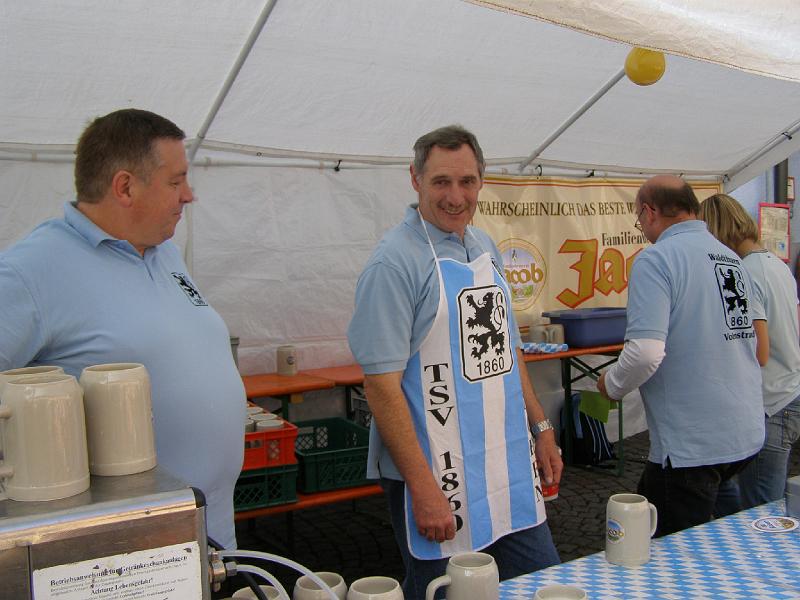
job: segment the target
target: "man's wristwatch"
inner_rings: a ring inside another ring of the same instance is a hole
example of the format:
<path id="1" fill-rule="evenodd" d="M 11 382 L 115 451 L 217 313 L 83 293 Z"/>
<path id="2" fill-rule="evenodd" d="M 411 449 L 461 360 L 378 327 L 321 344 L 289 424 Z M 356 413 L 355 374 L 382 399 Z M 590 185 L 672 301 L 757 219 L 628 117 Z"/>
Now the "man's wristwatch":
<path id="1" fill-rule="evenodd" d="M 545 431 L 554 429 L 552 422 L 548 419 L 544 419 L 544 420 L 534 423 L 531 428 L 535 436 L 537 436 L 541 433 Z"/>

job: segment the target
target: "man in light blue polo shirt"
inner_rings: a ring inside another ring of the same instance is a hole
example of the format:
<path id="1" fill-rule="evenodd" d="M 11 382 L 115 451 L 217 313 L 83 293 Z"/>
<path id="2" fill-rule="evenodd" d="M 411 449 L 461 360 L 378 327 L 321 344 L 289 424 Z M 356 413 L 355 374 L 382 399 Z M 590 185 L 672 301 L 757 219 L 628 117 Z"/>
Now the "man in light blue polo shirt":
<path id="1" fill-rule="evenodd" d="M 674 532 L 711 520 L 720 484 L 728 481 L 754 457 L 764 441 L 760 368 L 756 358 L 756 341 L 752 321 L 764 319 L 763 310 L 753 299 L 753 288 L 748 274 L 737 255 L 714 238 L 698 218 L 700 206 L 690 186 L 676 176 L 662 175 L 649 179 L 640 189 L 635 202 L 638 217 L 637 226 L 654 245 L 643 250 L 634 262 L 629 281 L 625 345 L 618 362 L 599 379 L 598 389 L 612 399 L 618 399 L 640 386 L 650 433 L 650 454 L 637 490 L 658 508 L 658 536 Z"/>
<path id="2" fill-rule="evenodd" d="M 209 535 L 227 548 L 234 548 L 233 491 L 243 460 L 243 431 L 246 407 L 243 385 L 231 355 L 228 329 L 191 280 L 177 247 L 170 241 L 184 206 L 194 200 L 187 178 L 188 166 L 183 142 L 184 134 L 174 123 L 147 111 L 126 109 L 95 119 L 83 133 L 77 145 L 75 171 L 77 203 L 65 203 L 64 218 L 47 221 L 0 256 L 0 371 L 30 365 L 59 365 L 76 378 L 87 365 L 133 361 L 144 364 L 150 374 L 158 463 L 170 473 L 203 491 L 206 498 Z"/>
<path id="3" fill-rule="evenodd" d="M 551 427 L 533 391 L 522 357 L 509 291 L 501 273 L 502 258 L 488 235 L 468 225 L 474 214 L 484 169 L 483 155 L 473 134 L 454 125 L 430 132 L 416 142 L 410 180 L 420 202 L 408 208 L 404 221 L 385 235 L 358 280 L 354 313 L 348 333 L 351 350 L 365 372 L 365 392 L 373 415 L 367 477 L 380 478 L 388 499 L 394 529 L 406 570 L 403 588 L 406 600 L 423 599 L 428 582 L 444 573 L 449 555 L 479 549 L 495 556 L 501 580 L 559 563 L 546 520 L 536 462 L 548 484 L 559 480 L 562 466 Z M 528 423 L 536 429 L 535 450 Z"/>

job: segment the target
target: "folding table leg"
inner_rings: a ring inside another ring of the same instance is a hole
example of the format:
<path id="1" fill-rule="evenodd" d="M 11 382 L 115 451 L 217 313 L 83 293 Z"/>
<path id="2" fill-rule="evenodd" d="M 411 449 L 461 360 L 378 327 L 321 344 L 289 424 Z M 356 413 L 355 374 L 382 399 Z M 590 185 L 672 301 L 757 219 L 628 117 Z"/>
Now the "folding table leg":
<path id="1" fill-rule="evenodd" d="M 572 465 L 573 453 L 572 455 L 573 440 L 572 435 L 574 426 L 573 421 L 572 395 L 571 384 L 571 362 L 570 358 L 561 358 L 562 385 L 564 390 L 564 421 L 561 425 L 564 436 L 564 443 L 563 456 L 565 465 Z"/>
<path id="2" fill-rule="evenodd" d="M 624 442 L 623 419 L 623 404 L 622 400 L 617 401 L 618 415 L 618 421 L 617 466 L 617 477 L 622 476 L 624 472 L 624 465 L 625 461 L 624 452 Z"/>

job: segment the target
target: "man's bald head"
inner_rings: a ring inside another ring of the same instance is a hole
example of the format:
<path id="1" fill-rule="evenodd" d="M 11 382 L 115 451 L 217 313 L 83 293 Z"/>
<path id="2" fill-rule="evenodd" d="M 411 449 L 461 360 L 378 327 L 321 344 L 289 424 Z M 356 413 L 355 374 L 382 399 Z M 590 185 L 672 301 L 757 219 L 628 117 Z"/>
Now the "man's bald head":
<path id="1" fill-rule="evenodd" d="M 647 204 L 658 209 L 664 217 L 676 217 L 684 213 L 697 217 L 700 211 L 700 205 L 691 187 L 682 179 L 674 175 L 657 175 L 647 180 L 641 187 L 637 195 L 637 199 L 640 204 Z"/>

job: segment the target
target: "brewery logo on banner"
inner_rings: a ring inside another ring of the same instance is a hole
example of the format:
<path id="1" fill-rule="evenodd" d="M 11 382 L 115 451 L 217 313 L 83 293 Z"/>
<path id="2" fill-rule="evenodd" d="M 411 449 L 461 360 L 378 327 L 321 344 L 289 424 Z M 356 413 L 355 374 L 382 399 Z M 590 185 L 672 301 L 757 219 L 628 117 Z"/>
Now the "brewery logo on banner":
<path id="1" fill-rule="evenodd" d="M 495 284 L 486 286 L 462 289 L 458 297 L 462 374 L 468 381 L 476 381 L 510 372 L 513 367 L 513 361 L 508 319 L 510 307 L 507 306 L 506 296 L 501 287 Z"/>
<path id="2" fill-rule="evenodd" d="M 511 290 L 513 311 L 522 311 L 532 307 L 541 294 L 547 279 L 547 266 L 542 254 L 536 246 L 524 240 L 516 238 L 510 238 L 500 242 L 498 246 L 503 260 L 506 280 Z"/>

